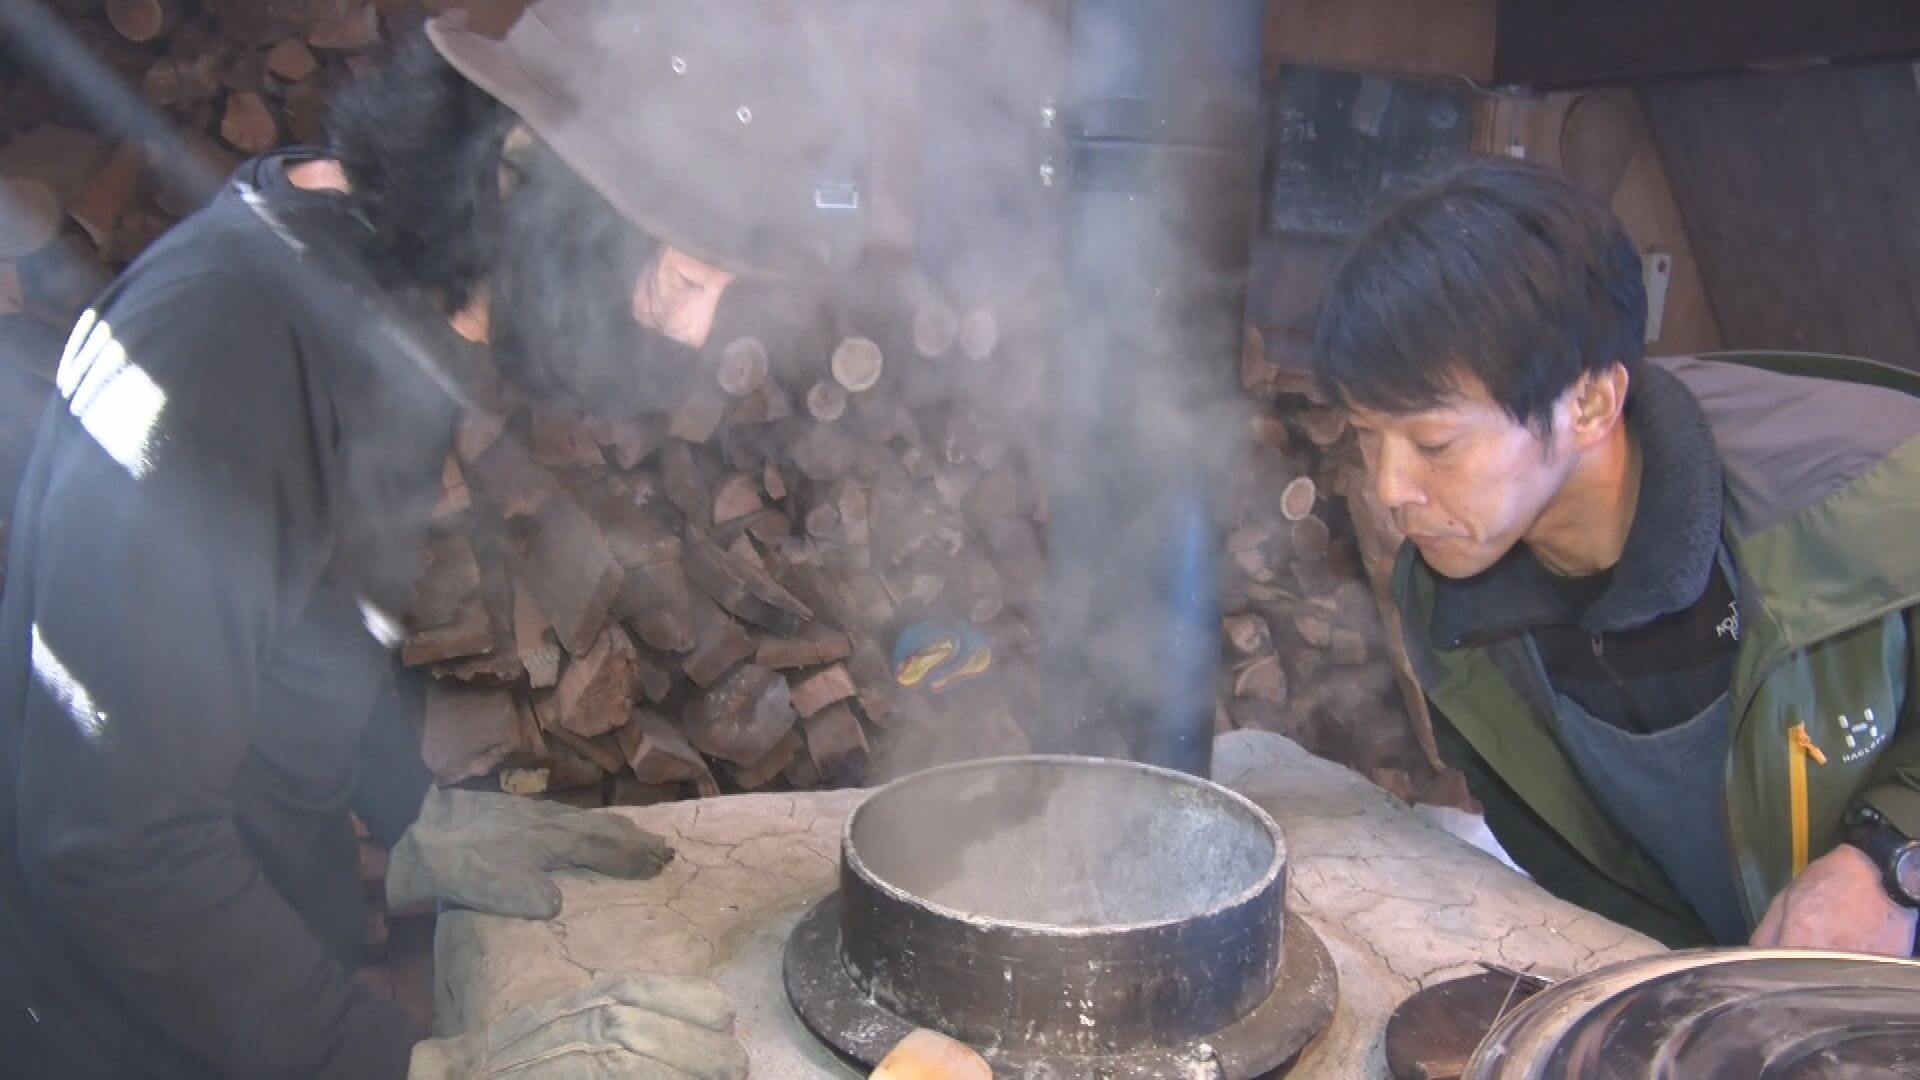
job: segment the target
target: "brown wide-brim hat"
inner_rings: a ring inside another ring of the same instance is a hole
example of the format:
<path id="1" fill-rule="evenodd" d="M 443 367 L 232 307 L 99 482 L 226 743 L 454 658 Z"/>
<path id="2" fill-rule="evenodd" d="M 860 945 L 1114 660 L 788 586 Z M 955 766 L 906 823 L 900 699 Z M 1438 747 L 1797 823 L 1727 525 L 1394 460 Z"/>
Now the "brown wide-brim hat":
<path id="1" fill-rule="evenodd" d="M 809 11 L 819 5 L 758 0 L 537 0 L 498 41 L 468 29 L 459 11 L 434 18 L 425 27 L 432 44 L 453 67 L 515 112 L 552 151 L 635 225 L 666 244 L 739 275 L 790 278 L 816 276 L 827 268 L 834 235 L 852 204 L 844 132 L 856 117 L 846 67 L 835 60 L 828 28 Z"/>

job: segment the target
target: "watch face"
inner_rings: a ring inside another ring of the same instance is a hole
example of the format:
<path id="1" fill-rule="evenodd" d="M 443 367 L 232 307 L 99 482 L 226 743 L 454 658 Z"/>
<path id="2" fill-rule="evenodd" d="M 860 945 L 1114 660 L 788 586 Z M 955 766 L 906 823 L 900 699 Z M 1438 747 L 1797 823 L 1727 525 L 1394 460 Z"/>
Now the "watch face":
<path id="1" fill-rule="evenodd" d="M 1891 866 L 1892 883 L 1904 894 L 1907 904 L 1920 906 L 1920 843 L 1907 843 L 1895 854 Z"/>

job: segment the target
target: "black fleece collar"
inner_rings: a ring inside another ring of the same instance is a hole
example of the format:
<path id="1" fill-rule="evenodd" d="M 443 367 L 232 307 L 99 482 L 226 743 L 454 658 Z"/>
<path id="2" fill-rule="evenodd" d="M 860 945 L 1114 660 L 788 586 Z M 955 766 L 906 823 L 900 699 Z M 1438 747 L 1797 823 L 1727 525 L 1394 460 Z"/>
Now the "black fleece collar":
<path id="1" fill-rule="evenodd" d="M 1697 401 L 1677 377 L 1651 364 L 1642 364 L 1635 377 L 1626 412 L 1627 427 L 1638 440 L 1642 461 L 1641 487 L 1636 512 L 1619 562 L 1605 591 L 1582 613 L 1574 607 L 1531 551 L 1521 544 L 1492 567 L 1471 579 L 1455 580 L 1435 575 L 1435 600 L 1429 635 L 1436 646 L 1449 651 L 1542 626 L 1574 625 L 1591 634 L 1626 632 L 1690 606 L 1701 597 L 1709 581 L 1720 542 L 1723 494 L 1721 469 L 1711 430 Z"/>

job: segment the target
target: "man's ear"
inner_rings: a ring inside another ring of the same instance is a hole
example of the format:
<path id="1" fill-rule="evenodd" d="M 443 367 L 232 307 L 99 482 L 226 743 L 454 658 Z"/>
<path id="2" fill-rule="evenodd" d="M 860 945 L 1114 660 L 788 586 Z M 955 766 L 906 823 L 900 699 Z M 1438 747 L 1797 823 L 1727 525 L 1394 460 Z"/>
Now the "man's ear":
<path id="1" fill-rule="evenodd" d="M 1600 370 L 1583 374 L 1573 387 L 1571 429 L 1577 443 L 1585 445 L 1600 441 L 1609 435 L 1622 423 L 1631 379 L 1624 365 L 1616 363 Z"/>

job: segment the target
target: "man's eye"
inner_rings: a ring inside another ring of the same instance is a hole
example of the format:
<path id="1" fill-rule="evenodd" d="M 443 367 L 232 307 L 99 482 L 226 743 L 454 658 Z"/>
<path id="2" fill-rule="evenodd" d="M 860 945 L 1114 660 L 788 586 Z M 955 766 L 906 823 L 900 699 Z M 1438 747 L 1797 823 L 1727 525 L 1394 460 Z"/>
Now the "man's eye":
<path id="1" fill-rule="evenodd" d="M 1416 449 L 1425 456 L 1434 457 L 1442 455 L 1455 445 L 1455 440 L 1448 440 L 1438 443 L 1415 443 Z"/>

